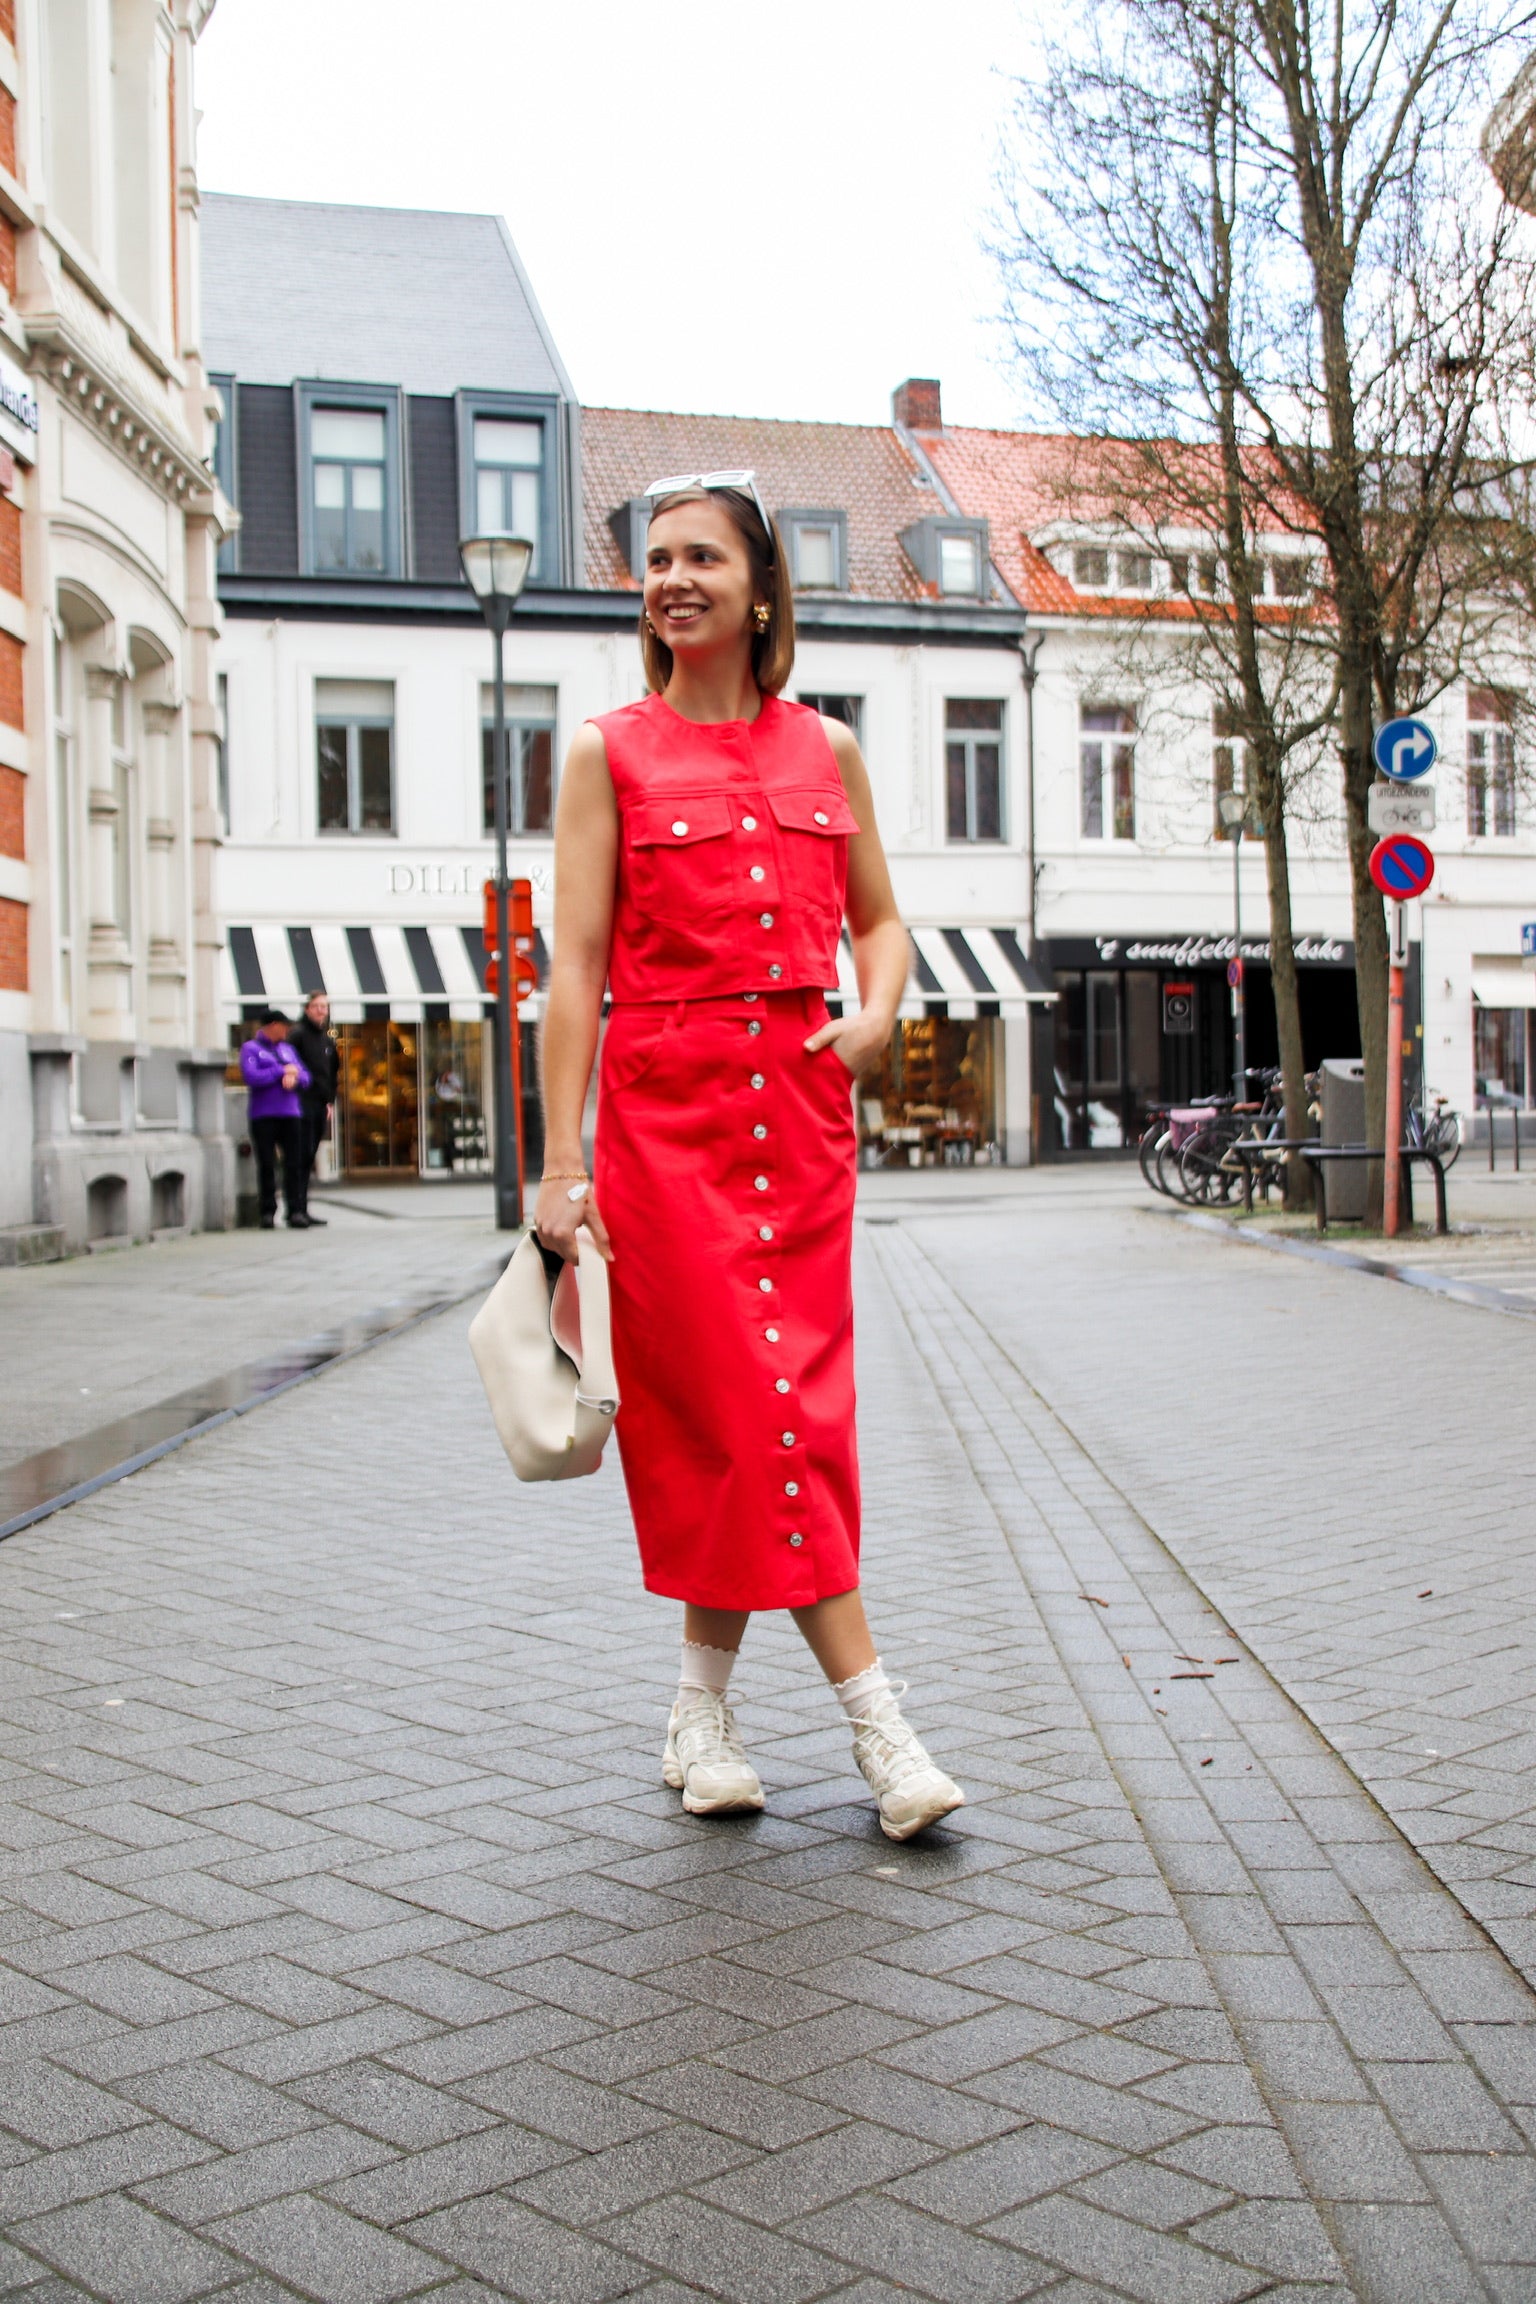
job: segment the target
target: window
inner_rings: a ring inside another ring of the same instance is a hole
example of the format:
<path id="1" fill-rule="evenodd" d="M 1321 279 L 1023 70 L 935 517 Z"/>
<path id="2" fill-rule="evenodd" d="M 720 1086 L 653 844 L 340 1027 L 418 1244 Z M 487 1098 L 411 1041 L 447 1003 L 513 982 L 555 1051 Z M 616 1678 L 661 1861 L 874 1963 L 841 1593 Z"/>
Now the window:
<path id="1" fill-rule="evenodd" d="M 855 695 L 835 694 L 811 694 L 801 693 L 797 701 L 824 716 L 842 721 L 852 732 L 856 741 L 862 744 L 862 728 L 863 698 Z"/>
<path id="2" fill-rule="evenodd" d="M 318 680 L 315 687 L 317 757 L 318 827 L 321 832 L 388 833 L 393 831 L 393 763 L 394 689 L 392 683 Z"/>
<path id="3" fill-rule="evenodd" d="M 951 699 L 946 702 L 946 836 L 953 841 L 1000 841 L 1004 838 L 1002 745 L 1003 703 L 989 700 Z"/>
<path id="4" fill-rule="evenodd" d="M 548 835 L 552 832 L 555 785 L 554 763 L 557 693 L 555 687 L 513 686 L 506 691 L 507 752 L 509 762 L 508 829 L 512 835 Z M 481 753 L 483 826 L 488 832 L 495 829 L 494 753 L 494 692 L 488 684 L 481 691 L 482 721 Z"/>
<path id="5" fill-rule="evenodd" d="M 232 506 L 236 503 L 237 439 L 237 407 L 236 384 L 233 376 L 222 374 L 209 377 L 209 381 L 217 390 L 223 403 L 223 415 L 214 421 L 210 462 L 218 485 Z M 217 566 L 219 573 L 234 572 L 238 567 L 238 531 L 225 539 L 218 547 Z"/>
<path id="6" fill-rule="evenodd" d="M 473 419 L 475 533 L 524 536 L 535 544 L 528 575 L 541 574 L 540 559 L 544 427 L 542 422 L 476 415 Z"/>
<path id="7" fill-rule="evenodd" d="M 478 391 L 455 396 L 460 480 L 459 510 L 460 534 L 514 533 L 526 536 L 534 545 L 528 582 L 556 586 L 570 575 L 564 567 L 561 522 L 561 402 L 554 396 Z M 633 535 L 619 539 L 632 547 Z"/>
<path id="8" fill-rule="evenodd" d="M 798 590 L 845 590 L 847 586 L 847 517 L 842 511 L 822 509 L 790 509 L 777 512 L 777 522 L 785 543 L 793 585 Z"/>
<path id="9" fill-rule="evenodd" d="M 1187 595 L 1191 587 L 1191 559 L 1188 553 L 1173 553 L 1165 557 L 1163 562 L 1168 590 L 1174 594 Z"/>
<path id="10" fill-rule="evenodd" d="M 1480 1108 L 1497 1108 L 1519 1103 L 1531 1107 L 1528 1039 L 1533 1038 L 1529 1022 L 1532 1010 L 1485 1007 L 1473 1000 L 1475 1101 Z"/>
<path id="11" fill-rule="evenodd" d="M 1198 591 L 1205 597 L 1214 598 L 1218 596 L 1221 588 L 1221 570 L 1219 558 L 1215 553 L 1203 553 L 1196 557 L 1196 583 Z"/>
<path id="12" fill-rule="evenodd" d="M 382 409 L 315 407 L 310 412 L 310 447 L 312 502 L 311 540 L 314 572 L 321 574 L 342 573 L 384 574 L 387 567 L 387 427 Z"/>
<path id="13" fill-rule="evenodd" d="M 1296 599 L 1305 597 L 1309 588 L 1309 571 L 1306 559 L 1294 554 L 1275 556 L 1270 563 L 1270 575 L 1275 596 L 1282 599 Z"/>
<path id="14" fill-rule="evenodd" d="M 228 674 L 220 673 L 217 677 L 216 783 L 216 802 L 222 832 L 227 838 L 230 831 L 230 799 L 228 705 Z"/>
<path id="15" fill-rule="evenodd" d="M 1118 581 L 1122 592 L 1141 592 L 1151 590 L 1153 576 L 1153 557 L 1148 551 L 1132 550 L 1119 552 L 1116 556 Z"/>
<path id="16" fill-rule="evenodd" d="M 1515 777 L 1513 739 L 1508 702 L 1491 689 L 1475 688 L 1468 691 L 1468 721 L 1466 747 L 1467 824 L 1469 835 L 1513 836 L 1516 830 Z"/>
<path id="17" fill-rule="evenodd" d="M 1083 838 L 1135 839 L 1134 760 L 1135 717 L 1131 711 L 1118 705 L 1082 709 L 1080 742 L 1081 824 Z"/>
<path id="18" fill-rule="evenodd" d="M 978 540 L 971 534 L 945 534 L 940 539 L 939 566 L 939 585 L 941 593 L 948 595 L 976 596 L 980 591 Z"/>
<path id="19" fill-rule="evenodd" d="M 1105 589 L 1109 581 L 1109 555 L 1106 549 L 1098 547 L 1077 547 L 1073 554 L 1073 580 L 1078 589 Z"/>
<path id="20" fill-rule="evenodd" d="M 1232 830 L 1222 822 L 1220 805 L 1223 795 L 1235 792 L 1246 793 L 1247 783 L 1246 749 L 1238 732 L 1237 713 L 1227 700 L 1218 698 L 1213 705 L 1213 813 L 1214 835 L 1219 841 L 1232 839 Z"/>
<path id="21" fill-rule="evenodd" d="M 944 597 L 980 598 L 986 589 L 989 560 L 988 526 L 986 520 L 934 515 L 915 522 L 901 532 L 900 540 L 922 580 Z"/>

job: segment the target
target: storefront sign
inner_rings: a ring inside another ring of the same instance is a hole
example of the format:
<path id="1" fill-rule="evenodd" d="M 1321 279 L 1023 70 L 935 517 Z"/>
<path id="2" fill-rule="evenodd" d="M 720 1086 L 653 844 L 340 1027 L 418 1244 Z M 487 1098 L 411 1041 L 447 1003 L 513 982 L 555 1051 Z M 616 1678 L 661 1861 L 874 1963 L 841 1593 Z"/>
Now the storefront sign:
<path id="1" fill-rule="evenodd" d="M 393 897 L 479 898 L 485 870 L 484 862 L 454 862 L 428 861 L 420 863 L 392 863 L 387 868 L 387 891 Z M 534 866 L 520 876 L 530 879 L 536 891 L 546 895 L 552 892 L 553 878 L 548 867 Z"/>
<path id="2" fill-rule="evenodd" d="M 1205 966 L 1221 966 L 1238 955 L 1235 939 L 1230 935 L 1137 936 L 1051 939 L 1043 941 L 1039 951 L 1046 965 L 1053 968 L 1096 967 L 1168 967 L 1183 969 Z M 1353 968 L 1355 957 L 1352 941 L 1324 936 L 1304 935 L 1295 938 L 1294 953 L 1298 965 Z M 1243 936 L 1240 956 L 1246 961 L 1268 966 L 1271 958 L 1270 938 Z"/>
<path id="3" fill-rule="evenodd" d="M 27 464 L 35 463 L 40 419 L 39 405 L 29 377 L 5 353 L 0 353 L 0 440 Z"/>
<path id="4" fill-rule="evenodd" d="M 1192 1036 L 1195 1031 L 1195 986 L 1193 981 L 1165 980 L 1162 990 L 1163 1010 L 1163 1032 L 1169 1036 Z"/>

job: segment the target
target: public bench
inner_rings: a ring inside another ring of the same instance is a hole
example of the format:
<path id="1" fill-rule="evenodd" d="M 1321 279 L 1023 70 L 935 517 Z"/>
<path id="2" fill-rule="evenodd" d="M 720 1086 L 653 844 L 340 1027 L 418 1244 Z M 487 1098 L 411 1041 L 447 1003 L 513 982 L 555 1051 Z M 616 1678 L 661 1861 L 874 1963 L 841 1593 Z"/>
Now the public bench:
<path id="1" fill-rule="evenodd" d="M 1314 1173 L 1317 1230 L 1321 1233 L 1328 1229 L 1326 1190 L 1326 1166 L 1333 1161 L 1383 1161 L 1383 1150 L 1362 1145 L 1323 1145 L 1311 1140 L 1296 1147 Z M 1404 1212 L 1408 1225 L 1413 1223 L 1412 1192 L 1412 1162 L 1423 1161 L 1433 1172 L 1436 1202 L 1436 1234 L 1448 1233 L 1443 1155 L 1437 1152 L 1405 1144 L 1398 1152 Z"/>

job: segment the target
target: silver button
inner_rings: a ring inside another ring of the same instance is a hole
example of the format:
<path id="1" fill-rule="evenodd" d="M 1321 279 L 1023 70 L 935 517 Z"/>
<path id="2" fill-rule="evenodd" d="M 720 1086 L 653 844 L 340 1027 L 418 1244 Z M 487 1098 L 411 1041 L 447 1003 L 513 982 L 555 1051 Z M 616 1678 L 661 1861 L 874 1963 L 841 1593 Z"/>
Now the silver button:
<path id="1" fill-rule="evenodd" d="M 770 977 L 776 980 L 782 977 L 783 969 L 781 965 L 776 963 L 770 965 L 768 972 Z"/>
<path id="2" fill-rule="evenodd" d="M 787 1394 L 791 1388 L 789 1379 L 781 1378 L 776 1381 L 775 1390 L 781 1394 Z"/>
<path id="3" fill-rule="evenodd" d="M 799 1494 L 799 1484 L 793 1481 L 785 1482 L 784 1492 L 787 1496 L 794 1497 Z"/>
<path id="4" fill-rule="evenodd" d="M 828 825 L 829 819 L 828 815 L 822 811 L 814 811 L 814 820 L 817 825 L 824 826 Z"/>
<path id="5" fill-rule="evenodd" d="M 745 1002 L 752 1003 L 758 999 L 759 995 L 755 992 L 744 992 L 742 996 Z"/>
<path id="6" fill-rule="evenodd" d="M 768 1293 L 772 1291 L 772 1283 L 769 1278 L 764 1277 L 759 1280 L 758 1286 L 761 1292 Z"/>
<path id="7" fill-rule="evenodd" d="M 755 882 L 762 882 L 766 876 L 765 868 L 757 865 L 750 868 L 749 877 Z"/>
<path id="8" fill-rule="evenodd" d="M 761 1090 L 765 1084 L 765 1076 L 760 1073 L 754 1073 L 750 1080 L 750 1086 L 755 1090 Z"/>
<path id="9" fill-rule="evenodd" d="M 763 1242 L 771 1241 L 774 1236 L 773 1226 L 764 1225 L 759 1228 L 758 1236 Z"/>
<path id="10" fill-rule="evenodd" d="M 687 822 L 681 819 L 673 822 L 670 829 L 675 837 L 683 837 L 688 834 L 689 826 Z"/>
<path id="11" fill-rule="evenodd" d="M 760 1192 L 766 1192 L 769 1188 L 769 1179 L 763 1175 L 759 1175 L 754 1178 L 754 1188 Z"/>
<path id="12" fill-rule="evenodd" d="M 804 1539 L 801 1532 L 792 1532 L 788 1539 L 789 1545 L 794 1548 L 799 1548 L 803 1545 Z"/>
<path id="13" fill-rule="evenodd" d="M 795 1443 L 795 1434 L 790 1431 L 786 1431 L 781 1434 L 782 1444 L 786 1447 L 792 1447 Z"/>
<path id="14" fill-rule="evenodd" d="M 771 1343 L 777 1343 L 780 1339 L 780 1331 L 775 1327 L 769 1327 L 764 1331 L 765 1339 Z"/>
<path id="15" fill-rule="evenodd" d="M 774 915 L 770 912 L 765 912 L 759 915 L 760 926 L 766 929 L 771 929 L 774 924 Z"/>
<path id="16" fill-rule="evenodd" d="M 753 1020 L 748 1023 L 747 1028 L 750 1034 L 754 1036 L 760 1034 L 762 1027 L 760 1020 Z"/>
<path id="17" fill-rule="evenodd" d="M 746 815 L 741 820 L 742 829 L 751 832 L 757 829 L 757 819 L 751 815 Z"/>
<path id="18" fill-rule="evenodd" d="M 766 1138 L 768 1131 L 766 1125 L 758 1122 L 754 1127 L 752 1132 L 755 1139 L 762 1140 Z"/>

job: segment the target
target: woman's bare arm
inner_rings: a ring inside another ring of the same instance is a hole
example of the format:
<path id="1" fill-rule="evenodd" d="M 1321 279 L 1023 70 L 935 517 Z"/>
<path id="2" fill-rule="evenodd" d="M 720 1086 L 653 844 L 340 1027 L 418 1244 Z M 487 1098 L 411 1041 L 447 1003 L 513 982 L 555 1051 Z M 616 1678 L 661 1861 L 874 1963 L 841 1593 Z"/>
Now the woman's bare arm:
<path id="1" fill-rule="evenodd" d="M 868 1069 L 887 1045 L 910 968 L 910 941 L 897 909 L 887 861 L 877 826 L 868 772 L 852 732 L 841 722 L 827 717 L 822 722 L 830 740 L 847 797 L 860 828 L 849 840 L 847 897 L 845 907 L 861 1001 L 858 1015 L 832 1019 L 804 1044 L 812 1051 L 832 1044 L 852 1074 Z"/>
<path id="2" fill-rule="evenodd" d="M 617 809 L 602 735 L 588 722 L 575 735 L 563 771 L 555 827 L 555 917 L 552 967 L 542 1035 L 546 1174 L 583 1169 L 582 1120 L 595 1052 L 610 949 L 619 833 Z M 590 1190 L 583 1201 L 571 1202 L 567 1181 L 542 1185 L 532 1219 L 542 1241 L 571 1260 L 576 1256 L 576 1227 L 585 1224 L 600 1252 L 611 1259 L 610 1245 Z"/>

